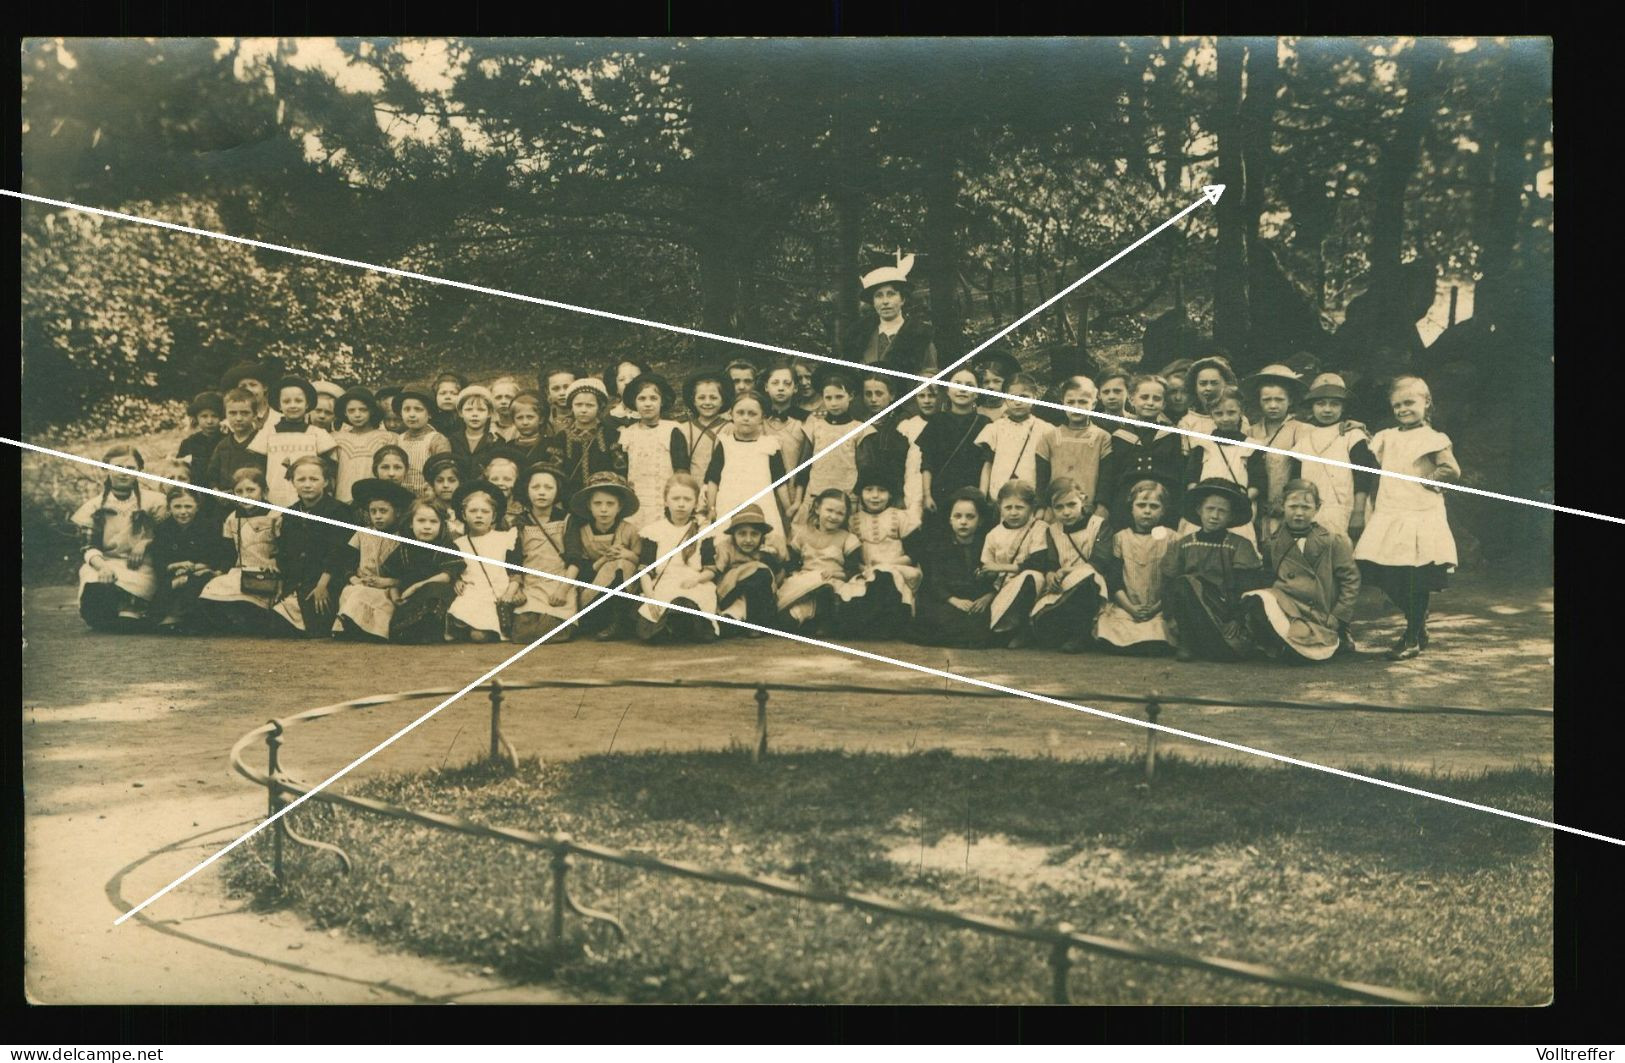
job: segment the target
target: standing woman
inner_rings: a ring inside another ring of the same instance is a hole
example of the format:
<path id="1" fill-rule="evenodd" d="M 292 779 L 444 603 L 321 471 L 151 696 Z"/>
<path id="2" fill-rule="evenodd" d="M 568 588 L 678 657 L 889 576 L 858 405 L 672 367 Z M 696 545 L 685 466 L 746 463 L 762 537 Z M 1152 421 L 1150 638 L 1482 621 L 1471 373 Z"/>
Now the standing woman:
<path id="1" fill-rule="evenodd" d="M 848 350 L 849 360 L 872 364 L 884 361 L 900 370 L 920 375 L 933 375 L 939 366 L 930 326 L 914 318 L 905 319 L 904 309 L 911 295 L 908 277 L 916 260 L 913 255 L 899 255 L 895 265 L 874 270 L 860 277 L 864 302 L 874 310 L 877 320 L 873 326 L 861 330 Z"/>

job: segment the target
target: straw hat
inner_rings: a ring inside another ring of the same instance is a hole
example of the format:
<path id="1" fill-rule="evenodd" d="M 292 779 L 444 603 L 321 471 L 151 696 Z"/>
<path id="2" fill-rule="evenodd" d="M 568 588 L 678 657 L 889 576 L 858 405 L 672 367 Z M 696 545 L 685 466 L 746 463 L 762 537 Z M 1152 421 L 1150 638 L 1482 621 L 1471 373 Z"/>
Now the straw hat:
<path id="1" fill-rule="evenodd" d="M 758 529 L 765 535 L 772 531 L 772 525 L 766 521 L 763 510 L 757 505 L 752 504 L 743 508 L 730 519 L 726 532 L 730 535 L 740 528 L 754 527 Z"/>
<path id="2" fill-rule="evenodd" d="M 588 503 L 593 494 L 602 491 L 615 495 L 622 502 L 621 518 L 627 517 L 638 511 L 639 501 L 625 479 L 616 473 L 605 471 L 592 474 L 570 500 L 569 511 L 582 520 L 588 521 L 592 519 Z"/>
<path id="3" fill-rule="evenodd" d="M 1245 379 L 1241 384 L 1248 395 L 1256 400 L 1259 390 L 1266 385 L 1281 386 L 1287 390 L 1289 401 L 1296 402 L 1301 400 L 1304 390 L 1304 383 L 1301 376 L 1285 364 L 1272 364 Z"/>

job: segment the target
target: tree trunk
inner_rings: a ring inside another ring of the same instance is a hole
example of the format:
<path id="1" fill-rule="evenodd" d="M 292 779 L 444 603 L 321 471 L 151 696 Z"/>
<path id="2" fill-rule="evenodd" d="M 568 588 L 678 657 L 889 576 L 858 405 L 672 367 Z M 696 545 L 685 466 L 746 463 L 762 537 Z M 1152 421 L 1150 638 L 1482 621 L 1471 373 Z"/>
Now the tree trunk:
<path id="1" fill-rule="evenodd" d="M 1218 228 L 1217 268 L 1214 284 L 1214 338 L 1217 345 L 1226 349 L 1233 358 L 1244 358 L 1250 325 L 1247 290 L 1245 186 L 1240 114 L 1243 98 L 1243 71 L 1247 44 L 1241 39 L 1221 38 L 1218 43 L 1218 101 L 1211 124 L 1216 134 L 1218 158 L 1217 181 L 1227 187 L 1215 209 Z"/>
<path id="2" fill-rule="evenodd" d="M 1407 315 L 1409 311 L 1402 259 L 1408 187 L 1418 168 L 1424 139 L 1437 104 L 1445 49 L 1442 41 L 1419 39 L 1400 62 L 1407 90 L 1402 111 L 1394 123 L 1394 133 L 1384 148 L 1376 180 L 1371 235 L 1371 271 L 1368 290 L 1376 294 L 1384 313 Z"/>
<path id="3" fill-rule="evenodd" d="M 925 271 L 931 292 L 931 317 L 940 363 L 945 364 L 958 356 L 963 346 L 963 319 L 957 295 L 959 253 L 957 237 L 957 182 L 952 154 L 944 147 L 939 147 L 921 160 L 924 170 L 924 190 L 927 210 L 925 224 Z"/>

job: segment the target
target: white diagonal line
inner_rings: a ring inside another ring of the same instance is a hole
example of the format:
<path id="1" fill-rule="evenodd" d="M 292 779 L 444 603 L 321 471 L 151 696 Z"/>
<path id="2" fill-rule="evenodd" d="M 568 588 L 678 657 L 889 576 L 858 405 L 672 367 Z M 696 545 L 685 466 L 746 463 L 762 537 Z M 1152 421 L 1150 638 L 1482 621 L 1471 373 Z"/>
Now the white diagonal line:
<path id="1" fill-rule="evenodd" d="M 937 383 L 941 380 L 880 365 L 871 365 L 624 314 L 499 289 L 179 224 L 0 188 L 2 196 L 145 225 L 419 281 L 729 344 L 925 383 Z M 1130 425 L 1150 426 L 1192 438 L 1219 442 L 1307 461 L 1419 483 L 1429 487 L 1521 504 L 1554 512 L 1625 524 L 1624 518 L 1453 483 L 1447 483 L 1396 472 L 1365 467 L 1317 455 L 1304 454 L 1245 439 L 1232 440 L 1194 430 L 1090 410 L 1090 416 Z M 953 385 L 977 394 L 1012 399 L 1065 413 L 1075 409 L 1053 401 L 1019 396 L 971 385 Z M 1217 198 L 1206 195 L 1103 265 L 1102 269 L 1205 201 L 1217 202 Z M 1099 269 L 1045 302 L 1038 310 L 1046 308 L 1098 273 Z M 994 336 L 995 341 L 1039 312 L 1033 310 Z M 971 353 L 978 353 L 989 344 L 984 343 Z"/>
<path id="2" fill-rule="evenodd" d="M 479 683 L 484 682 L 611 598 L 602 593 L 564 622 L 502 662 L 497 667 L 351 763 L 317 787 L 281 809 L 241 837 L 115 920 L 118 925 L 247 839 L 445 708 Z M 774 491 L 909 400 L 932 381 L 926 381 L 862 422 L 767 486 L 755 492 L 726 513 L 720 514 L 708 525 L 675 546 L 613 589 L 621 592 L 695 542 L 704 538 L 759 498 Z M 938 378 L 945 377 L 985 348 L 1026 322 L 1203 204 L 1216 203 L 1221 189 L 1204 191 L 1203 196 L 1126 247 L 1088 273 L 1020 317 L 939 371 Z M 279 507 L 279 511 L 306 515 Z"/>
<path id="3" fill-rule="evenodd" d="M 1023 690 L 881 654 L 648 597 L 621 589 L 612 589 L 504 561 L 500 562 L 430 543 L 337 520 L 204 489 L 208 493 L 240 502 L 245 501 L 288 514 L 581 588 L 602 592 L 605 601 L 611 595 L 824 649 L 1024 699 L 1089 714 L 1177 737 L 1385 788 L 1611 844 L 1625 845 L 1622 839 L 1484 805 L 1366 775 L 1103 710 L 1030 691 Z M 363 757 L 363 761 L 540 644 L 540 639 L 417 719 Z M 27 449 L 165 483 L 193 486 L 172 480 L 6 439 Z M 255 832 L 251 831 L 174 883 L 179 884 Z M 347 768 L 300 797 L 300 802 L 346 773 Z M 275 817 L 259 825 L 255 831 L 272 822 Z"/>

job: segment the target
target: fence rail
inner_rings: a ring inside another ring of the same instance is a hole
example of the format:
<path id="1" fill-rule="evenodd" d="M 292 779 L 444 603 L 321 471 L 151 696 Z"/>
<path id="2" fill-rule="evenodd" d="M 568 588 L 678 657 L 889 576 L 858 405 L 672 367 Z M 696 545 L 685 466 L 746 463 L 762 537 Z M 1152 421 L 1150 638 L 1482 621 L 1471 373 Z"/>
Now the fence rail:
<path id="1" fill-rule="evenodd" d="M 576 840 L 566 834 L 546 834 L 412 809 L 325 788 L 316 792 L 284 770 L 280 751 L 290 727 L 345 712 L 444 695 L 455 691 L 435 689 L 367 697 L 324 706 L 270 722 L 243 735 L 231 748 L 231 765 L 240 775 L 267 791 L 268 816 L 277 814 L 292 796 L 311 794 L 312 800 L 458 833 L 549 852 L 553 885 L 550 941 L 555 949 L 563 948 L 566 911 L 608 927 L 624 940 L 627 930 L 613 915 L 580 905 L 569 893 L 568 872 L 575 856 L 625 867 L 1024 941 L 1046 947 L 1054 1003 L 1069 1003 L 1068 985 L 1073 950 L 1126 960 L 1199 970 L 1227 977 L 1358 1001 L 1392 1004 L 1427 1004 L 1427 997 L 1401 989 L 1358 982 L 1310 977 L 1259 964 L 1179 952 L 1078 932 L 1065 922 L 1053 928 L 1027 927 L 1000 918 L 913 905 L 872 894 L 817 889 L 781 878 L 732 872 Z M 757 705 L 758 737 L 752 759 L 759 759 L 767 753 L 766 709 L 769 690 L 999 698 L 994 693 L 835 685 L 770 684 L 715 680 L 697 682 L 548 680 L 509 684 L 496 680 L 474 689 L 488 691 L 491 705 L 491 760 L 516 767 L 517 753 L 500 730 L 504 695 L 515 690 L 619 686 L 697 687 L 754 691 Z M 353 868 L 350 857 L 339 847 L 299 835 L 283 815 L 272 828 L 273 870 L 279 882 L 285 881 L 284 840 L 333 854 L 347 873 Z M 1185 698 L 1090 694 L 1090 700 L 1138 701 L 1155 717 L 1159 704 L 1188 702 Z M 267 750 L 266 771 L 257 771 L 243 760 L 248 746 L 263 736 Z M 1149 780 L 1154 769 L 1155 731 L 1149 734 L 1146 769 Z"/>

